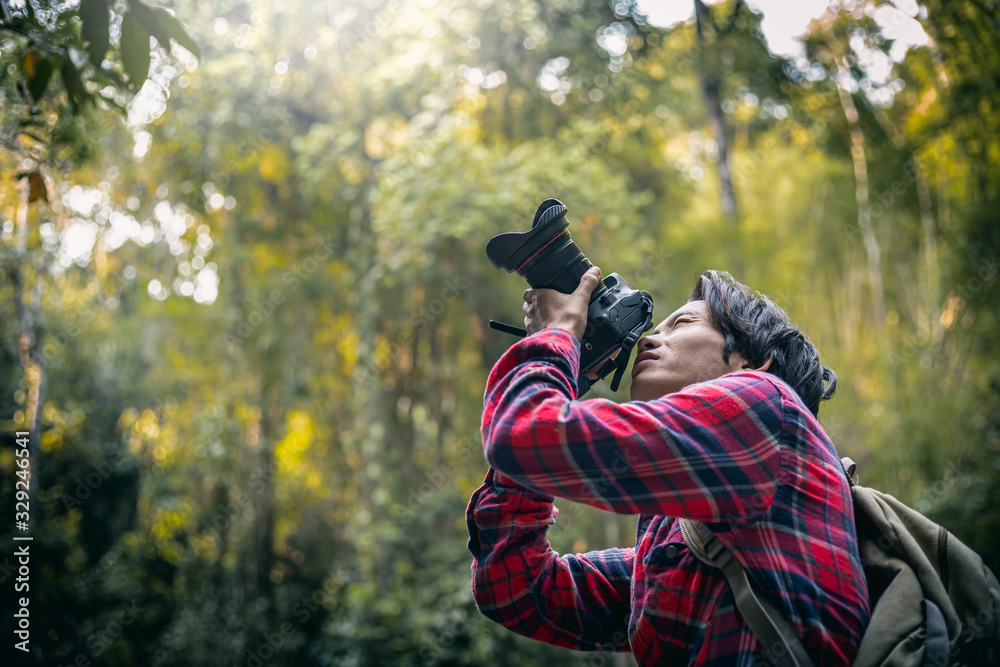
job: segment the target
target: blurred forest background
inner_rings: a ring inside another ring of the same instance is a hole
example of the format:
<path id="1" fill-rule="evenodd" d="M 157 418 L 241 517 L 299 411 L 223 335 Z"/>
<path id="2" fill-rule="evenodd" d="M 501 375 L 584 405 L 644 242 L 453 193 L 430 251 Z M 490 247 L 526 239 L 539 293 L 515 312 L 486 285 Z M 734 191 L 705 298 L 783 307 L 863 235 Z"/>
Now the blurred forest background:
<path id="1" fill-rule="evenodd" d="M 31 663 L 48 665 L 628 665 L 632 657 L 577 654 L 521 638 L 481 617 L 472 602 L 464 509 L 486 469 L 478 431 L 488 370 L 513 339 L 485 327 L 490 318 L 518 323 L 523 280 L 492 268 L 483 251 L 492 234 L 528 228 L 537 203 L 552 195 L 568 204 L 573 238 L 596 264 L 653 293 L 658 321 L 686 299 L 700 271 L 719 267 L 773 298 L 807 331 L 841 379 L 838 396 L 822 408 L 821 419 L 842 454 L 859 461 L 862 482 L 893 494 L 947 526 L 1000 572 L 1000 291 L 996 288 L 1000 242 L 1000 3 L 993 0 L 858 1 L 835 7 L 811 24 L 801 57 L 777 57 L 768 50 L 758 13 L 744 2 L 692 3 L 694 18 L 666 29 L 654 27 L 628 0 L 179 1 L 162 7 L 121 0 L 2 2 L 0 51 L 0 515 L 3 655 L 13 654 L 15 431 L 31 432 Z M 560 553 L 630 545 L 636 520 L 557 501 L 562 513 L 549 538 Z M 893 28 L 913 19 L 925 30 L 926 45 L 900 49 Z"/>

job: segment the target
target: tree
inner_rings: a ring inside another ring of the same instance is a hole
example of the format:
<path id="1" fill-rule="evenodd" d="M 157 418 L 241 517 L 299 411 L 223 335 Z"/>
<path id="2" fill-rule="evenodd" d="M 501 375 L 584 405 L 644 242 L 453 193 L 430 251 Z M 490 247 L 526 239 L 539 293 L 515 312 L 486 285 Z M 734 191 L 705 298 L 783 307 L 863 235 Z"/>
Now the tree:
<path id="1" fill-rule="evenodd" d="M 865 246 L 860 236 L 851 135 L 832 64 L 821 67 L 822 25 L 813 26 L 816 52 L 807 70 L 767 52 L 757 15 L 740 2 L 709 6 L 700 44 L 694 21 L 664 31 L 649 25 L 628 2 L 486 2 L 472 10 L 461 2 L 272 4 L 252 0 L 234 5 L 177 5 L 206 56 L 197 69 L 154 67 L 141 95 L 159 94 L 155 112 L 93 136 L 94 158 L 64 174 L 44 165 L 49 201 L 33 201 L 25 245 L 30 263 L 25 304 L 40 312 L 48 382 L 37 404 L 43 470 L 38 500 L 46 547 L 33 622 L 58 638 L 38 641 L 50 662 L 108 664 L 587 664 L 594 660 L 518 637 L 481 617 L 471 599 L 463 508 L 486 469 L 479 435 L 484 378 L 512 339 L 487 328 L 489 318 L 517 321 L 524 282 L 489 265 L 484 244 L 495 233 L 527 228 L 538 202 L 555 195 L 568 205 L 572 237 L 594 262 L 653 294 L 660 317 L 686 299 L 698 273 L 743 259 L 741 279 L 774 298 L 809 334 L 841 377 L 840 399 L 822 408 L 823 424 L 843 453 L 860 461 L 863 482 L 949 512 L 947 525 L 971 544 L 986 544 L 990 522 L 959 501 L 993 487 L 958 446 L 987 428 L 996 368 L 994 278 L 977 274 L 997 241 L 978 184 L 995 180 L 993 129 L 992 89 L 970 64 L 996 50 L 966 9 L 930 6 L 924 24 L 944 36 L 891 66 L 898 90 L 880 102 L 865 95 L 865 70 L 843 53 L 859 91 L 851 94 L 864 140 L 873 230 L 882 252 L 886 342 L 875 336 Z M 558 552 L 626 545 L 635 521 L 559 500 L 560 517 L 548 534 Z M 0 346 L 0 419 L 26 410 L 30 397 L 16 345 Z M 740 212 L 737 239 L 720 203 L 719 127 Z M 9 280 L 0 285 L 0 337 L 18 340 L 15 292 Z M 17 202 L 7 191 L 0 213 L 0 243 L 7 253 L 18 244 Z M 861 29 L 873 45 L 883 33 L 865 17 L 843 14 L 843 37 Z M 133 596 L 143 612 L 114 639 L 107 630 Z M 12 499 L 12 457 L 0 455 L 0 497 Z M 716 123 L 704 96 L 703 76 L 717 87 Z M 0 187 L 24 186 L 10 157 Z M 628 383 L 617 396 L 599 384 L 591 395 L 623 401 Z M 114 43 L 103 67 L 120 68 Z M 931 289 L 935 252 L 941 290 Z M 88 230 L 94 243 L 67 242 Z M 101 99 L 81 112 L 97 118 Z"/>

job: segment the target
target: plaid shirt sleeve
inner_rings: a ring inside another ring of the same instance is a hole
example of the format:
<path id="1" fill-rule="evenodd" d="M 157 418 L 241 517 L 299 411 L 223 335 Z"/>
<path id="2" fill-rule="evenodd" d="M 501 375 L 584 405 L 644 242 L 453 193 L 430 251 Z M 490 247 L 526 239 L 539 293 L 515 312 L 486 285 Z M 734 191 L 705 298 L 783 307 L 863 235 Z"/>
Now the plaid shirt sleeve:
<path id="1" fill-rule="evenodd" d="M 542 494 L 569 499 L 617 513 L 665 515 L 709 522 L 746 522 L 762 516 L 774 501 L 781 464 L 782 400 L 779 388 L 762 373 L 740 372 L 695 385 L 652 401 L 617 403 L 605 399 L 575 400 L 580 349 L 578 340 L 568 331 L 549 327 L 514 344 L 494 366 L 487 383 L 482 428 L 486 458 L 493 467 L 515 483 Z"/>
<path id="2" fill-rule="evenodd" d="M 511 484 L 491 468 L 482 486 L 474 492 L 467 510 L 470 552 L 474 555 L 472 585 L 476 606 L 488 618 L 524 636 L 566 648 L 593 651 L 630 651 L 627 630 L 630 613 L 631 578 L 634 564 L 635 549 L 612 549 L 560 556 L 551 547 L 545 533 L 559 515 L 551 497 Z"/>

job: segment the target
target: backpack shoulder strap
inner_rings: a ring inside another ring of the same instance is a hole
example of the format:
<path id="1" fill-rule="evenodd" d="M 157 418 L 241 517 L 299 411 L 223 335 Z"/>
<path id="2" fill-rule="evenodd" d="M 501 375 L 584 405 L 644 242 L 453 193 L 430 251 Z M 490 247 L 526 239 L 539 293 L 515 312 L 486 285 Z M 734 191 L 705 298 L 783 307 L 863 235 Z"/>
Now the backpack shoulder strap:
<path id="1" fill-rule="evenodd" d="M 857 472 L 857 464 L 849 457 L 842 457 L 840 460 L 849 485 L 852 488 L 859 483 Z"/>
<path id="2" fill-rule="evenodd" d="M 734 558 L 732 553 L 712 532 L 704 523 L 683 518 L 679 519 L 682 535 L 691 552 L 703 563 L 722 570 L 734 594 L 736 605 L 742 616 L 764 646 L 767 653 L 780 667 L 812 667 L 812 663 L 791 624 L 785 619 L 784 614 L 767 600 L 756 594 L 742 565 Z"/>

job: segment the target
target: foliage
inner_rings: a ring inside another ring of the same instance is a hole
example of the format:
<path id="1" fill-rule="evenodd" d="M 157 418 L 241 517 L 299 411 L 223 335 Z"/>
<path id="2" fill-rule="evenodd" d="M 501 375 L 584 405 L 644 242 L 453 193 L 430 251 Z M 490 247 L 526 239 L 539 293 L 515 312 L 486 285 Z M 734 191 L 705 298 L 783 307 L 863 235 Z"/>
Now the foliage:
<path id="1" fill-rule="evenodd" d="M 1000 173 L 997 14 L 990 3 L 929 1 L 919 23 L 931 38 L 875 77 L 870 59 L 896 52 L 873 2 L 828 13 L 810 27 L 803 60 L 773 57 L 763 41 L 760 16 L 736 0 L 709 6 L 700 41 L 692 22 L 656 29 L 627 2 L 513 0 L 353 3 L 180 2 L 169 9 L 87 0 L 77 6 L 4 3 L 0 178 L 0 424 L 6 443 L 27 427 L 37 397 L 37 449 L 33 463 L 31 611 L 33 664 L 189 665 L 454 665 L 629 664 L 612 656 L 574 654 L 518 637 L 480 616 L 471 600 L 464 506 L 486 470 L 478 433 L 484 379 L 511 339 L 487 328 L 489 318 L 517 322 L 523 282 L 488 265 L 483 248 L 492 234 L 526 228 L 539 201 L 553 195 L 568 204 L 572 236 L 594 262 L 653 293 L 660 318 L 686 298 L 701 270 L 738 267 L 737 278 L 771 296 L 807 331 L 840 377 L 840 391 L 820 415 L 841 453 L 859 461 L 863 483 L 887 490 L 941 521 L 1000 571 L 996 541 L 1000 451 L 996 195 Z M 629 544 L 635 520 L 557 501 L 561 514 L 549 537 L 560 553 Z M 716 80 L 738 215 L 722 214 L 717 130 L 704 94 L 706 77 Z M 13 512 L 15 458 L 0 447 L 0 511 Z M 858 169 L 864 164 L 868 199 L 859 204 Z M 110 122 L 115 106 L 127 106 L 128 123 Z M 880 283 L 885 315 L 875 313 Z M 5 607 L 3 633 L 14 630 Z"/>
<path id="2" fill-rule="evenodd" d="M 126 100 L 141 89 L 149 73 L 151 58 L 150 37 L 154 38 L 153 52 L 168 53 L 172 40 L 198 58 L 199 47 L 172 13 L 134 0 L 110 3 L 106 0 L 81 0 L 76 6 L 40 0 L 20 3 L 2 3 L 3 16 L 0 20 L 0 97 L 5 107 L 0 129 L 2 147 L 40 162 L 53 161 L 69 166 L 84 161 L 95 148 L 91 135 L 95 126 L 109 129 L 100 112 L 115 109 L 124 114 Z"/>

